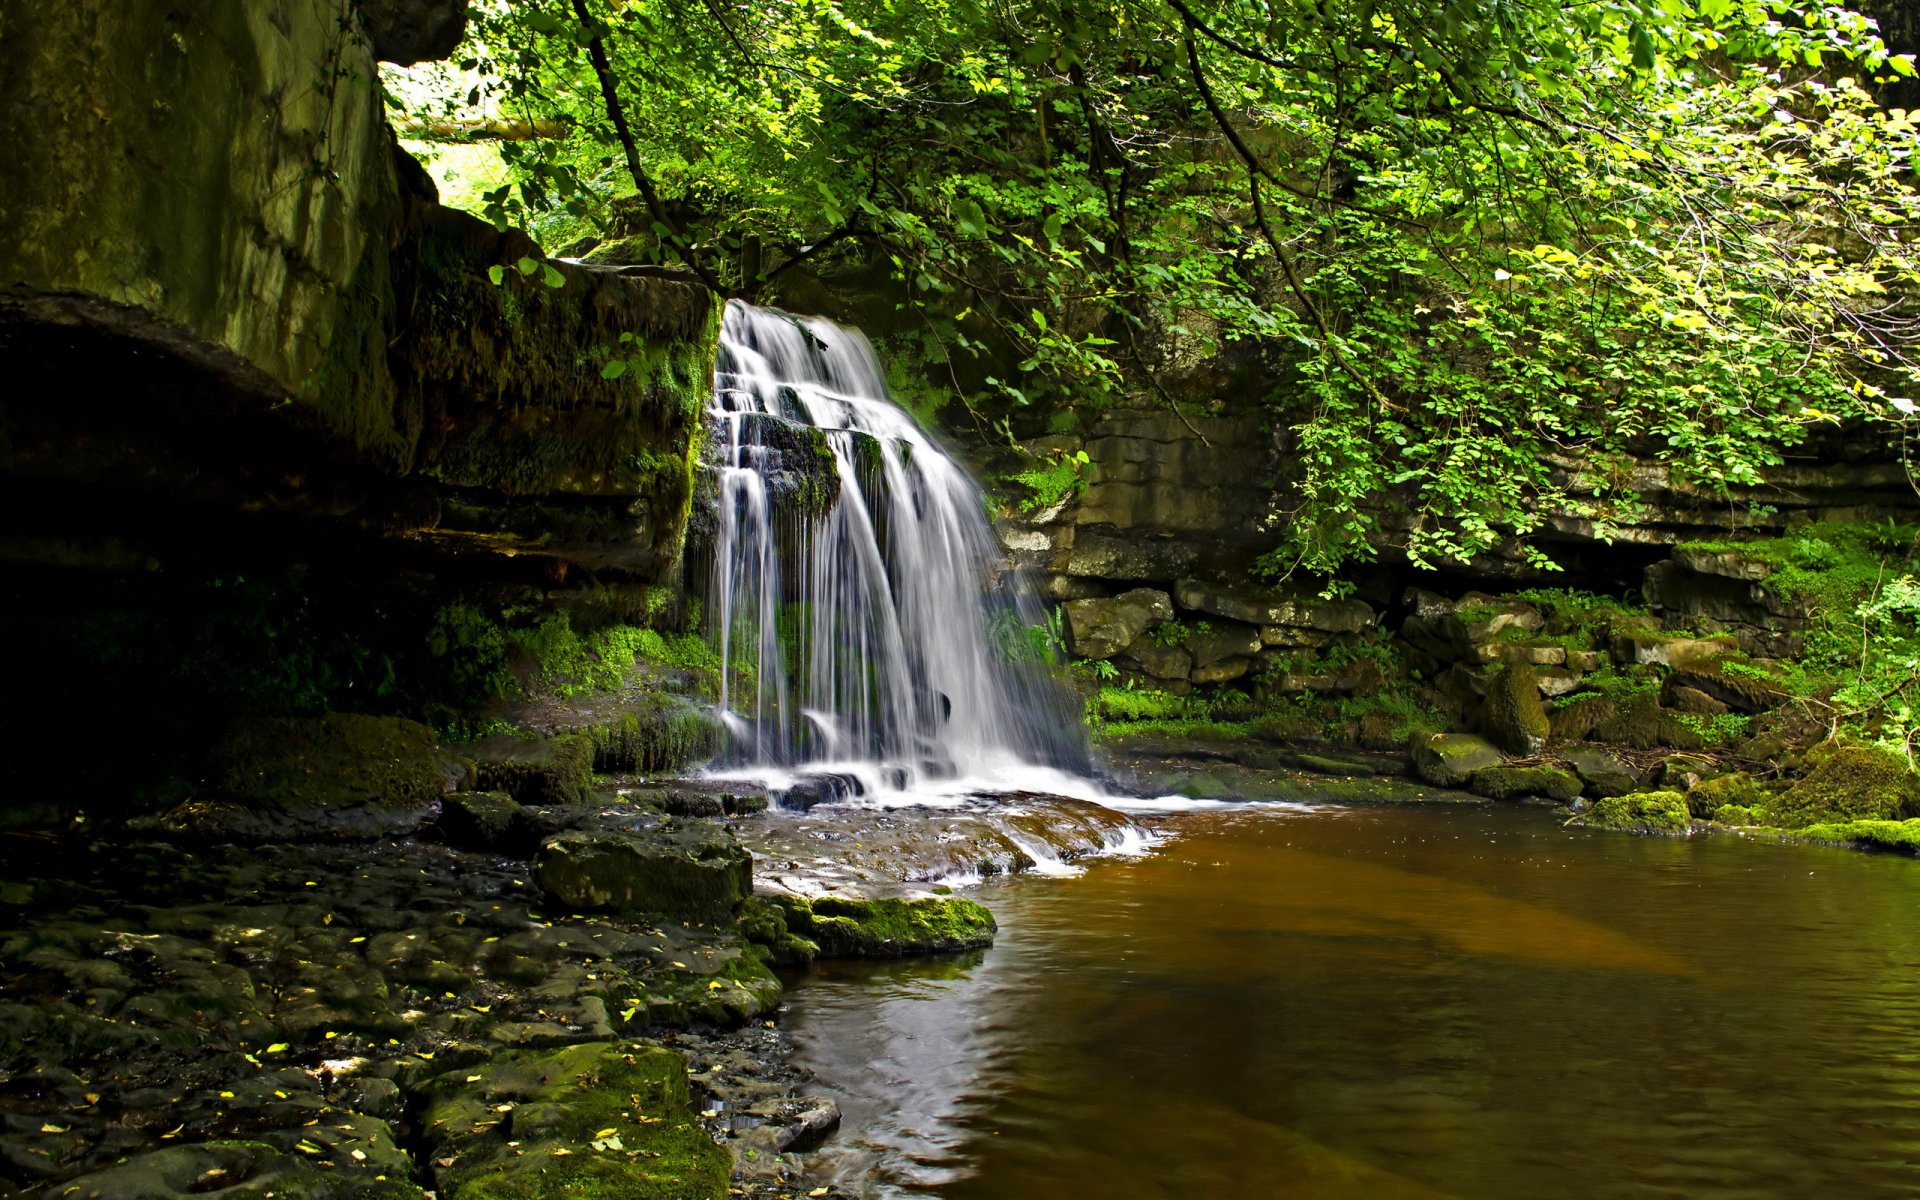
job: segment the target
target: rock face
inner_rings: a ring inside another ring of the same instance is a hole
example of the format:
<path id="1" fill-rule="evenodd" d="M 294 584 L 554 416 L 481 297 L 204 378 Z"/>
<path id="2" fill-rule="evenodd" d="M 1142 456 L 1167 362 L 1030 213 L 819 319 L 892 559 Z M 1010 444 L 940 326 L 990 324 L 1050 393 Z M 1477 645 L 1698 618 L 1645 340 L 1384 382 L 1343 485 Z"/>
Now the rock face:
<path id="1" fill-rule="evenodd" d="M 1173 608 L 1167 593 L 1152 589 L 1135 589 L 1110 599 L 1086 599 L 1068 602 L 1064 607 L 1072 652 L 1082 657 L 1097 659 L 1109 658 L 1125 649 L 1150 628 L 1173 617 Z"/>
<path id="2" fill-rule="evenodd" d="M 701 822 L 678 823 L 665 819 L 652 827 L 621 831 L 573 832 L 550 837 L 541 847 L 534 872 L 541 886 L 558 900 L 577 909 L 658 914 L 690 920 L 721 920 L 733 913 L 752 891 L 751 858 L 726 828 Z"/>

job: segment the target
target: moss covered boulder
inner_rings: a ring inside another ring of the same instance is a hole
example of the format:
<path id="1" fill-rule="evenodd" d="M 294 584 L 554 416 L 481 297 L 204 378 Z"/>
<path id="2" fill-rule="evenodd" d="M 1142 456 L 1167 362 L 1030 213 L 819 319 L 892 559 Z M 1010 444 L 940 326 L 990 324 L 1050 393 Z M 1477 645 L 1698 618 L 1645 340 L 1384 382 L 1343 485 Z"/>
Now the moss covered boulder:
<path id="1" fill-rule="evenodd" d="M 1469 782 L 1469 790 L 1476 794 L 1500 800 L 1528 797 L 1542 797 L 1565 803 L 1579 796 L 1584 786 L 1582 781 L 1574 772 L 1552 766 L 1540 765 L 1522 767 L 1495 766 L 1476 771 Z"/>
<path id="2" fill-rule="evenodd" d="M 1611 712 L 1596 724 L 1591 735 L 1598 740 L 1640 749 L 1667 747 L 1680 750 L 1697 750 L 1703 748 L 1704 740 L 1698 732 L 1677 719 L 1676 715 L 1661 706 L 1657 691 L 1648 690 L 1632 694 L 1618 701 Z"/>
<path id="3" fill-rule="evenodd" d="M 1685 797 L 1676 792 L 1649 792 L 1634 795 L 1605 798 L 1596 802 L 1579 820 L 1589 827 L 1644 834 L 1685 835 L 1691 831 L 1690 814 Z"/>
<path id="4" fill-rule="evenodd" d="M 1920 819 L 1897 820 L 1861 820 L 1813 825 L 1797 831 L 1799 837 L 1814 841 L 1827 842 L 1920 855 Z"/>
<path id="5" fill-rule="evenodd" d="M 634 772 L 647 773 L 677 771 L 703 764 L 718 755 L 725 744 L 723 730 L 712 713 L 674 696 L 649 697 L 623 712 L 583 729 L 592 744 L 592 769 L 612 773 Z"/>
<path id="6" fill-rule="evenodd" d="M 1724 823 L 1719 814 L 1724 808 L 1735 807 L 1743 809 L 1749 816 L 1764 809 L 1771 796 L 1750 774 L 1736 773 L 1704 780 L 1685 792 L 1689 808 L 1693 815 Z M 1758 822 L 1748 820 L 1737 823 L 1753 824 Z"/>
<path id="7" fill-rule="evenodd" d="M 534 871 L 540 886 L 563 903 L 581 911 L 645 912 L 691 920 L 715 921 L 729 918 L 751 893 L 751 857 L 728 828 L 703 821 L 679 821 L 663 818 L 657 824 L 620 830 L 578 831 L 551 836 L 541 845 Z"/>
<path id="8" fill-rule="evenodd" d="M 573 804 L 586 801 L 592 776 L 595 749 L 593 741 L 584 733 L 574 732 L 547 738 L 527 738 L 504 735 L 479 741 L 466 748 L 477 768 L 479 789 L 504 791 L 519 803 L 529 805 Z"/>
<path id="9" fill-rule="evenodd" d="M 448 1200 L 543 1200 L 574 1195 L 592 1200 L 722 1200 L 728 1193 L 732 1160 L 690 1117 L 687 1069 L 679 1053 L 649 1042 L 600 1042 L 547 1051 L 507 1051 L 494 1054 L 488 1062 L 442 1074 L 424 1087 L 423 1129 L 438 1194 Z"/>
<path id="10" fill-rule="evenodd" d="M 1503 666 L 1488 682 L 1481 720 L 1482 733 L 1494 744 L 1515 755 L 1536 755 L 1544 749 L 1551 731 L 1533 667 L 1522 662 Z"/>
<path id="11" fill-rule="evenodd" d="M 1505 758 L 1498 749 L 1482 738 L 1466 734 L 1436 734 L 1421 732 L 1414 735 L 1409 745 L 1415 771 L 1425 781 L 1438 787 L 1461 787 L 1478 772 L 1501 763 Z"/>
<path id="12" fill-rule="evenodd" d="M 1566 749 L 1562 755 L 1582 781 L 1586 795 L 1598 798 L 1626 795 L 1636 790 L 1642 784 L 1638 773 L 1625 761 L 1601 748 L 1590 746 L 1577 746 Z"/>
<path id="13" fill-rule="evenodd" d="M 480 851 L 493 851 L 507 848 L 513 840 L 512 833 L 516 820 L 524 809 L 507 792 L 459 792 L 447 795 L 437 829 L 450 845 Z"/>
<path id="14" fill-rule="evenodd" d="M 969 899 L 958 897 L 859 899 L 825 895 L 810 900 L 782 896 L 776 901 L 784 911 L 788 930 L 816 944 L 821 954 L 830 957 L 889 957 L 961 951 L 992 945 L 998 926 L 989 909 Z"/>
<path id="15" fill-rule="evenodd" d="M 336 713 L 314 718 L 247 718 L 232 725 L 209 754 L 206 793 L 170 811 L 159 823 L 165 830 L 186 837 L 241 841 L 374 838 L 415 832 L 434 819 L 456 773 L 424 725 L 399 718 Z"/>
<path id="16" fill-rule="evenodd" d="M 1826 756 L 1809 774 L 1773 800 L 1767 807 L 1769 823 L 1790 830 L 1821 823 L 1861 820 L 1890 820 L 1920 816 L 1920 781 L 1904 760 L 1874 747 L 1856 746 L 1837 749 Z"/>

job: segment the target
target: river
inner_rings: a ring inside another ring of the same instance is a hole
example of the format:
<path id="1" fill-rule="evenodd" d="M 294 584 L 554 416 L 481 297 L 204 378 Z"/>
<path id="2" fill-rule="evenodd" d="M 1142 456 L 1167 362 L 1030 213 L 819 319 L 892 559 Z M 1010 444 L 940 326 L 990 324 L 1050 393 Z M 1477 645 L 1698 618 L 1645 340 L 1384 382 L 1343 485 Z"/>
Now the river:
<path id="1" fill-rule="evenodd" d="M 793 990 L 787 1021 L 806 1064 L 844 1108 L 846 1127 L 821 1160 L 842 1188 L 878 1199 L 1107 1200 L 1263 1196 L 1318 1200 L 1425 1198 L 1906 1196 L 1920 1188 L 1920 862 L 1731 838 L 1642 838 L 1569 829 L 1538 809 L 1406 807 L 1205 810 L 1164 819 L 1162 848 L 1144 858 L 1099 860 L 1075 878 L 1012 878 L 978 891 L 1003 924 L 994 949 L 958 959 L 825 966 Z"/>

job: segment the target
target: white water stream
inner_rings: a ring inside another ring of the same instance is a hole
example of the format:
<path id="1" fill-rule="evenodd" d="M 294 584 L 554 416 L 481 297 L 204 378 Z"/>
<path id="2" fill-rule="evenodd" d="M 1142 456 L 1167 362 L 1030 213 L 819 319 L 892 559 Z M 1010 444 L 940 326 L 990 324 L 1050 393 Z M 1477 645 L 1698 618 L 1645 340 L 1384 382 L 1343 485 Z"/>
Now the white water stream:
<path id="1" fill-rule="evenodd" d="M 1094 798 L 1100 791 L 1088 777 L 1085 738 L 1067 694 L 1026 648 L 1042 621 L 1040 608 L 1003 566 L 981 491 L 944 449 L 889 397 L 881 365 L 860 331 L 735 302 L 725 311 L 713 408 L 721 430 L 719 513 L 711 596 L 725 672 L 720 709 L 736 745 L 722 772 L 755 777 L 789 796 L 873 804 L 958 803 L 984 794 L 1035 791 Z M 814 429 L 830 451 L 839 499 L 823 512 L 809 512 L 794 478 L 817 443 Z"/>

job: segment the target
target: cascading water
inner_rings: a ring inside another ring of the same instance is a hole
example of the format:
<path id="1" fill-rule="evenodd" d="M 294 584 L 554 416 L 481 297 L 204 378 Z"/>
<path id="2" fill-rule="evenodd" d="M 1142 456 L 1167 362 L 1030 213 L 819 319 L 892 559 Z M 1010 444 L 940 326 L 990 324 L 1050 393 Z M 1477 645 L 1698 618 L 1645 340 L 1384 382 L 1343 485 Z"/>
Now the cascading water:
<path id="1" fill-rule="evenodd" d="M 880 364 L 862 333 L 826 322 L 732 302 L 722 323 L 713 410 L 721 431 L 717 528 L 710 602 L 726 671 L 720 707 L 735 740 L 734 767 L 879 799 L 1051 788 L 1086 772 L 1086 739 L 1061 687 L 1026 652 L 1040 623 L 1039 606 L 1005 573 L 979 487 L 889 396 Z"/>

